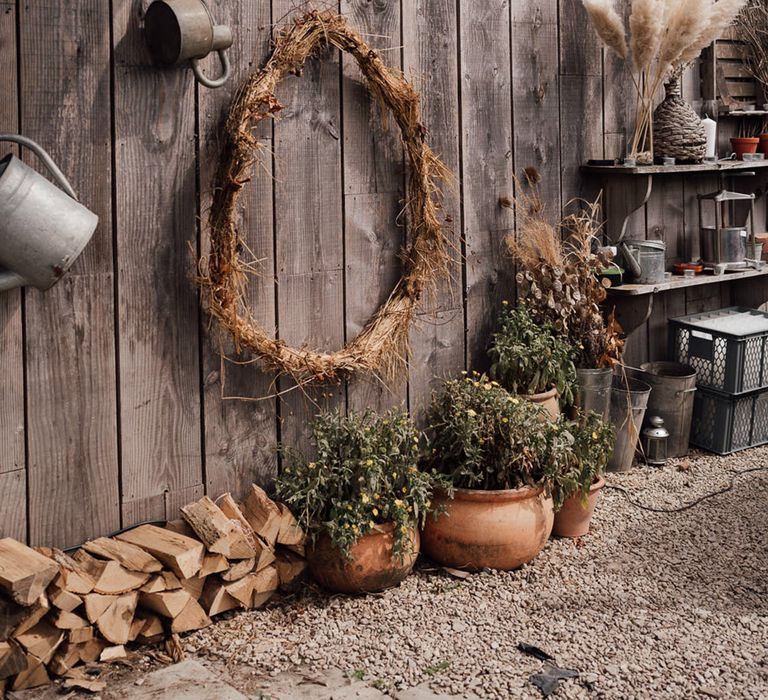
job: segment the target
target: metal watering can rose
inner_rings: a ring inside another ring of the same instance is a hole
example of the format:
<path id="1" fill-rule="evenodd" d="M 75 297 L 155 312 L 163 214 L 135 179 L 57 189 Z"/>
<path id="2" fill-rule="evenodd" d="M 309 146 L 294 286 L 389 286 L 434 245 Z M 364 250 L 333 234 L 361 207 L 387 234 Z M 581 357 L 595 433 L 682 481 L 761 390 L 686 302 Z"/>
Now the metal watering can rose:
<path id="1" fill-rule="evenodd" d="M 147 43 L 156 62 L 161 65 L 176 65 L 190 59 L 193 72 L 198 82 L 207 87 L 214 88 L 220 87 L 229 79 L 231 70 L 228 57 L 225 52 L 234 42 L 229 26 L 216 25 L 208 8 L 202 0 L 155 0 L 147 9 L 144 20 L 144 30 Z M 223 75 L 217 79 L 209 79 L 203 74 L 198 60 L 204 58 L 214 50 L 218 53 L 222 65 Z"/>
<path id="2" fill-rule="evenodd" d="M 0 140 L 18 143 L 34 152 L 49 171 L 60 187 L 57 187 L 14 155 L 9 154 L 0 160 L 0 291 L 28 285 L 44 291 L 54 285 L 71 266 L 90 240 L 98 224 L 98 217 L 77 201 L 76 195 L 66 178 L 45 150 L 28 138 L 12 134 L 0 134 Z"/>

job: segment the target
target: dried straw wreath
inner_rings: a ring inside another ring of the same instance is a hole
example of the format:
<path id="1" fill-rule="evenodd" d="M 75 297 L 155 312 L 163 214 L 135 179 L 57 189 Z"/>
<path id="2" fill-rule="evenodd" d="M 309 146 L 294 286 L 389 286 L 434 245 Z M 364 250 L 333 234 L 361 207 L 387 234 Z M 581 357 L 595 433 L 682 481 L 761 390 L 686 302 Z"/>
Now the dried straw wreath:
<path id="1" fill-rule="evenodd" d="M 409 331 L 423 292 L 448 272 L 448 245 L 438 213 L 441 207 L 440 184 L 450 181 L 451 173 L 425 142 L 426 129 L 420 121 L 419 95 L 400 71 L 386 66 L 380 58 L 347 23 L 346 18 L 331 11 L 311 11 L 278 32 L 272 55 L 262 70 L 250 76 L 241 89 L 231 109 L 226 126 L 226 141 L 216 178 L 210 218 L 210 255 L 200 263 L 200 284 L 207 309 L 234 338 L 237 351 L 249 350 L 260 359 L 264 370 L 292 376 L 300 384 L 338 382 L 357 372 L 370 372 L 391 379 L 404 369 L 408 353 Z M 282 107 L 276 96 L 277 85 L 288 74 L 300 75 L 306 59 L 331 45 L 354 56 L 376 101 L 391 112 L 399 127 L 409 170 L 407 193 L 407 218 L 412 235 L 408 246 L 400 253 L 404 263 L 404 273 L 389 297 L 356 337 L 335 353 L 292 347 L 273 337 L 253 319 L 246 300 L 248 264 L 240 260 L 241 245 L 236 224 L 237 203 L 262 146 L 252 131 L 260 121 L 279 112 Z"/>

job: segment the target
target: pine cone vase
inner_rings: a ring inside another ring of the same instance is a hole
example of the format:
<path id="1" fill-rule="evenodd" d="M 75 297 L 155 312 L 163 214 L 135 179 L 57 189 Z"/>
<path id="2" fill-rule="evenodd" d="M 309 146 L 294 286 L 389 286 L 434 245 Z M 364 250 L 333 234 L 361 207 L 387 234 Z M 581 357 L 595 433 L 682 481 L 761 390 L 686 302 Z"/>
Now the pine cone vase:
<path id="1" fill-rule="evenodd" d="M 665 86 L 666 96 L 654 111 L 653 122 L 654 158 L 673 157 L 679 161 L 701 162 L 706 152 L 706 135 L 701 120 L 691 106 L 682 99 L 679 80 L 673 77 Z"/>

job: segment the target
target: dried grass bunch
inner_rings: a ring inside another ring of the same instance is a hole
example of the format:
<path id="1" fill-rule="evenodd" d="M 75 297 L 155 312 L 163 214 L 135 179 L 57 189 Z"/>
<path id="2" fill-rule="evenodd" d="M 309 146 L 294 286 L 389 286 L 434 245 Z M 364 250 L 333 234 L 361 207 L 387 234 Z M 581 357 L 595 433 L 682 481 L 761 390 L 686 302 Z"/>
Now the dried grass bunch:
<path id="1" fill-rule="evenodd" d="M 637 95 L 637 119 L 628 152 L 629 157 L 637 158 L 647 151 L 653 152 L 652 114 L 654 97 L 666 78 L 680 78 L 686 67 L 734 21 L 747 0 L 632 0 L 627 27 L 613 5 L 613 0 L 581 0 L 596 31 L 605 44 L 621 58 L 630 62 L 631 75 Z M 752 0 L 758 5 L 762 0 Z"/>
<path id="2" fill-rule="evenodd" d="M 596 276 L 596 272 L 612 263 L 607 254 L 592 251 L 599 242 L 600 222 L 599 201 L 588 203 L 576 212 L 565 216 L 557 225 L 547 222 L 537 189 L 535 176 L 526 170 L 527 189 L 517 181 L 515 202 L 519 225 L 517 239 L 511 235 L 506 238 L 507 248 L 521 269 L 517 272 L 518 293 L 535 319 L 542 323 L 550 323 L 557 333 L 564 337 L 574 349 L 576 367 L 588 369 L 609 367 L 620 363 L 624 344 L 621 328 L 612 312 L 606 321 L 601 306 L 607 295 Z"/>
<path id="3" fill-rule="evenodd" d="M 226 123 L 226 142 L 214 185 L 214 196 L 210 214 L 210 256 L 200 262 L 199 282 L 207 309 L 233 337 L 238 351 L 249 350 L 261 359 L 264 370 L 292 376 L 300 384 L 342 381 L 354 372 L 374 372 L 390 378 L 404 369 L 408 351 L 408 335 L 422 294 L 447 272 L 449 256 L 440 216 L 440 185 L 450 180 L 451 173 L 425 142 L 426 130 L 420 120 L 419 94 L 401 72 L 385 65 L 376 52 L 369 48 L 342 16 L 331 11 L 311 11 L 278 32 L 273 52 L 264 68 L 250 76 L 239 92 Z M 250 265 L 240 259 L 241 242 L 237 229 L 237 204 L 241 191 L 248 181 L 262 145 L 252 132 L 259 122 L 278 113 L 283 108 L 276 96 L 277 85 L 288 74 L 300 75 L 306 60 L 330 45 L 355 57 L 374 99 L 391 112 L 399 128 L 408 164 L 407 218 L 411 232 L 410 243 L 403 251 L 404 273 L 390 296 L 358 335 L 338 352 L 323 352 L 291 347 L 273 337 L 255 321 L 248 307 L 245 292 Z"/>
<path id="4" fill-rule="evenodd" d="M 749 0 L 738 16 L 737 21 L 738 36 L 745 42 L 747 50 L 745 63 L 748 70 L 763 88 L 764 93 L 768 94 L 768 4 L 763 0 Z"/>

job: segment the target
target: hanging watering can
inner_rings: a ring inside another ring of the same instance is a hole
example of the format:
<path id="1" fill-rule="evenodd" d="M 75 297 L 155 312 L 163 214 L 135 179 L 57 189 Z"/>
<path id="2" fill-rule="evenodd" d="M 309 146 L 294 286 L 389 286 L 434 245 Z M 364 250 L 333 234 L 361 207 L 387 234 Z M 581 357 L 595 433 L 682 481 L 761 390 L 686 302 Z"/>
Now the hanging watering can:
<path id="1" fill-rule="evenodd" d="M 46 151 L 30 139 L 12 134 L 0 134 L 0 141 L 16 142 L 33 151 L 50 172 L 61 188 L 57 187 L 11 153 L 0 160 L 0 292 L 27 285 L 46 290 L 55 284 L 71 266 L 90 240 L 98 224 L 98 217 L 78 202 L 72 187 Z"/>
<path id="2" fill-rule="evenodd" d="M 154 0 L 147 9 L 144 20 L 144 30 L 147 43 L 156 62 L 161 65 L 171 66 L 190 60 L 195 78 L 203 85 L 210 88 L 221 87 L 229 78 L 231 69 L 228 57 L 225 52 L 234 42 L 229 26 L 216 25 L 208 8 L 202 0 Z M 214 51 L 218 53 L 222 65 L 223 73 L 219 79 L 209 79 L 202 72 L 198 61 Z"/>

